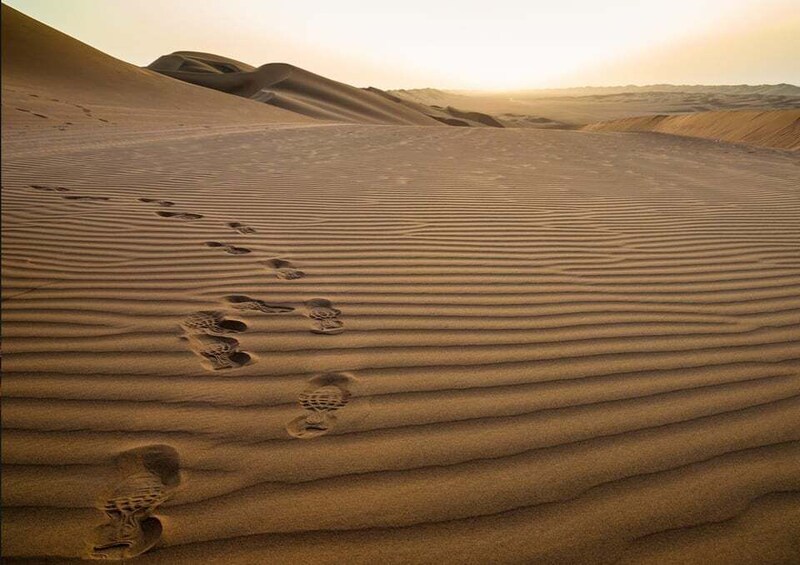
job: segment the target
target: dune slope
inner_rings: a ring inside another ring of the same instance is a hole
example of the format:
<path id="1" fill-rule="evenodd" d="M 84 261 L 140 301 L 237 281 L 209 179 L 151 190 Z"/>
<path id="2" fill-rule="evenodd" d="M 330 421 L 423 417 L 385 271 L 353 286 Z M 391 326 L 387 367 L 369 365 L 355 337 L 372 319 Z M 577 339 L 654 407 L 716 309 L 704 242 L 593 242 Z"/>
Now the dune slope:
<path id="1" fill-rule="evenodd" d="M 444 124 L 463 127 L 504 127 L 504 125 L 497 121 L 492 117 L 488 115 L 475 112 L 462 112 L 450 107 L 446 108 L 418 103 L 404 98 L 399 97 L 382 90 L 372 87 L 364 89 L 376 94 L 396 103 L 401 104 L 430 117 Z"/>
<path id="2" fill-rule="evenodd" d="M 124 63 L 2 4 L 2 63 L 3 121 L 17 127 L 47 125 L 58 133 L 58 127 L 73 131 L 79 127 L 117 124 L 168 123 L 204 124 L 213 123 L 314 123 L 310 118 L 274 107 L 261 105 L 248 100 L 236 98 L 167 78 L 155 72 Z"/>
<path id="3" fill-rule="evenodd" d="M 800 109 L 792 110 L 703 112 L 692 114 L 668 116 L 666 115 L 644 116 L 588 125 L 582 129 L 589 131 L 657 132 L 685 136 L 757 145 L 793 150 L 800 150 Z"/>
<path id="4" fill-rule="evenodd" d="M 374 93 L 332 80 L 288 64 L 278 63 L 267 64 L 257 68 L 216 55 L 193 52 L 178 52 L 156 59 L 148 68 L 163 74 L 183 81 L 258 101 L 316 118 L 333 121 L 377 124 L 440 125 L 437 121 L 414 109 L 387 99 Z"/>

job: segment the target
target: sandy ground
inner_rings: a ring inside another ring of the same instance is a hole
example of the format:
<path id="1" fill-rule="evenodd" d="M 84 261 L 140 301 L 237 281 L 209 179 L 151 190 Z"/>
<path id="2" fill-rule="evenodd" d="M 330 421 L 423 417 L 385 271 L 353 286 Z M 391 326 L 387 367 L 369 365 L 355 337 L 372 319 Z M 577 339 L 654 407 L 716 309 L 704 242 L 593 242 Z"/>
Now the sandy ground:
<path id="1" fill-rule="evenodd" d="M 122 453 L 151 446 L 177 454 L 169 499 L 156 511 L 164 535 L 142 562 L 296 562 L 405 563 L 451 562 L 692 563 L 786 562 L 797 557 L 800 507 L 800 338 L 797 327 L 800 280 L 800 172 L 796 155 L 655 135 L 557 131 L 340 125 L 141 133 L 129 139 L 88 135 L 84 146 L 31 135 L 28 144 L 10 147 L 3 161 L 3 550 L 5 555 L 84 555 L 105 515 L 97 507 L 115 483 Z M 335 412 L 307 410 L 309 393 L 324 388 L 338 398 Z M 314 414 L 325 416 L 327 430 L 303 429 Z M 313 333 L 332 319 L 331 334 Z"/>
<path id="2" fill-rule="evenodd" d="M 123 63 L 3 9 L 2 192 L 2 550 L 4 562 L 135 556 L 143 563 L 464 563 L 785 564 L 800 561 L 800 159 L 797 153 L 646 133 L 346 124 L 325 124 L 272 106 L 183 83 Z"/>

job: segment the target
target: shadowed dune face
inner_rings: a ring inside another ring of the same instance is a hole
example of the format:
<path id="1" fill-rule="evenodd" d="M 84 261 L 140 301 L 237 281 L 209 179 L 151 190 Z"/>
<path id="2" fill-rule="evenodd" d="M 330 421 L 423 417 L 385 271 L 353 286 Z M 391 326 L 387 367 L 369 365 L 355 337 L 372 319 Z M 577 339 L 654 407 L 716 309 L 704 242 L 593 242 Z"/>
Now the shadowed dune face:
<path id="1" fill-rule="evenodd" d="M 187 51 L 180 51 L 170 55 L 162 56 L 148 67 L 160 71 L 180 71 L 184 72 L 218 74 L 239 73 L 247 73 L 257 71 L 255 67 L 239 61 L 216 55 L 204 53 Z"/>
<path id="2" fill-rule="evenodd" d="M 332 80 L 285 63 L 272 63 L 256 68 L 237 61 L 210 54 L 191 52 L 177 52 L 158 59 L 149 65 L 149 69 L 183 81 L 258 101 L 319 119 L 343 122 L 409 125 L 441 125 L 437 121 L 413 108 L 387 99 L 374 93 Z"/>
<path id="3" fill-rule="evenodd" d="M 503 123 L 489 115 L 477 112 L 464 112 L 452 107 L 448 107 L 444 108 L 436 105 L 427 105 L 394 95 L 388 92 L 372 87 L 364 89 L 394 102 L 408 107 L 416 111 L 424 114 L 436 120 L 451 126 L 474 127 L 506 127 Z"/>

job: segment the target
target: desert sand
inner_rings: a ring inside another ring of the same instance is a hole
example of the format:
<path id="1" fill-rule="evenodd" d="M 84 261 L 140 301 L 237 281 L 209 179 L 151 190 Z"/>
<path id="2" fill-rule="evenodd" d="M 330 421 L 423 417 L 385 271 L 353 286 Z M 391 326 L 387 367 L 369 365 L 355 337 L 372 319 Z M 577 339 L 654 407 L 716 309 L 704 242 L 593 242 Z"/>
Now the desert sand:
<path id="1" fill-rule="evenodd" d="M 664 115 L 637 117 L 588 125 L 584 129 L 592 131 L 656 132 L 739 143 L 743 143 L 794 150 L 800 150 L 800 109 L 795 110 L 733 111 L 703 112 L 670 116 Z"/>
<path id="2" fill-rule="evenodd" d="M 183 82 L 118 61 L 3 6 L 2 312 L 3 384 L 2 554 L 10 562 L 138 556 L 136 563 L 562 563 L 685 564 L 792 563 L 800 558 L 800 163 L 798 152 L 670 135 L 547 129 L 402 125 L 415 107 L 330 87 L 353 103 L 346 120 L 321 119 Z M 285 69 L 297 96 L 320 108 L 334 95 L 301 84 L 331 85 L 296 69 Z"/>
<path id="3" fill-rule="evenodd" d="M 419 104 L 441 107 L 467 108 L 490 114 L 507 126 L 518 127 L 573 129 L 588 124 L 656 114 L 678 114 L 735 110 L 800 110 L 800 87 L 786 84 L 775 85 L 738 85 L 734 86 L 672 85 L 555 89 L 500 93 L 482 93 L 454 92 L 435 89 L 422 89 L 389 91 L 396 97 Z"/>

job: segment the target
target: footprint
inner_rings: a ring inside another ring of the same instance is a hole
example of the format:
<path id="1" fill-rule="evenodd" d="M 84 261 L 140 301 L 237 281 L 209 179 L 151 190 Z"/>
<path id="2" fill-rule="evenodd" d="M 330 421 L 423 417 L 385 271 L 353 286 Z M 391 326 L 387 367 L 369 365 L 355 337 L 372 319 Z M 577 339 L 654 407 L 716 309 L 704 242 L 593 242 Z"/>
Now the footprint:
<path id="1" fill-rule="evenodd" d="M 295 308 L 288 306 L 270 304 L 262 300 L 249 297 L 245 295 L 229 295 L 224 298 L 233 308 L 244 310 L 253 310 L 268 314 L 280 314 L 292 312 Z"/>
<path id="2" fill-rule="evenodd" d="M 209 241 L 204 244 L 209 247 L 222 248 L 226 253 L 234 255 L 238 255 L 249 254 L 252 250 L 242 247 L 238 247 L 231 245 L 213 241 Z"/>
<path id="3" fill-rule="evenodd" d="M 91 201 L 107 201 L 111 199 L 109 197 L 89 196 L 70 195 L 66 195 L 61 197 L 68 200 Z"/>
<path id="4" fill-rule="evenodd" d="M 214 334 L 235 333 L 247 330 L 247 325 L 240 321 L 227 319 L 223 313 L 214 311 L 199 311 L 188 316 L 181 324 L 186 334 L 181 338 L 189 342 L 193 351 L 199 356 L 208 362 L 213 370 L 236 368 L 248 364 L 251 360 L 251 356 L 239 350 L 239 341 L 233 338 Z"/>
<path id="5" fill-rule="evenodd" d="M 293 437 L 304 439 L 309 439 L 326 434 L 334 428 L 336 421 L 334 413 L 347 405 L 351 395 L 348 389 L 353 379 L 343 374 L 334 373 L 315 377 L 309 381 L 307 387 L 298 396 L 299 405 L 306 410 L 306 414 L 295 419 L 288 423 L 286 427 L 288 433 Z"/>
<path id="6" fill-rule="evenodd" d="M 330 335 L 336 335 L 342 333 L 344 330 L 344 324 L 341 320 L 335 319 L 323 319 L 321 320 L 315 320 L 310 331 L 315 334 Z"/>
<path id="7" fill-rule="evenodd" d="M 153 199 L 149 198 L 139 198 L 138 201 L 146 203 L 154 203 L 160 206 L 165 207 L 170 207 L 174 205 L 174 203 L 170 201 Z"/>
<path id="8" fill-rule="evenodd" d="M 105 513 L 109 521 L 95 529 L 95 537 L 92 541 L 89 557 L 95 559 L 126 559 L 138 556 L 152 548 L 160 539 L 163 529 L 161 522 L 152 516 L 157 507 L 168 499 L 180 482 L 180 463 L 177 451 L 168 445 L 152 445 L 125 451 L 116 458 L 117 481 L 99 506 Z"/>
<path id="9" fill-rule="evenodd" d="M 230 222 L 226 224 L 226 225 L 241 234 L 251 234 L 256 233 L 256 229 L 238 222 Z"/>
<path id="10" fill-rule="evenodd" d="M 344 324 L 339 318 L 342 312 L 335 308 L 329 300 L 317 298 L 305 302 L 306 316 L 312 320 L 311 332 L 316 334 L 331 335 L 341 334 L 344 330 Z"/>
<path id="11" fill-rule="evenodd" d="M 214 333 L 218 334 L 235 333 L 239 333 L 247 330 L 247 325 L 243 322 L 236 320 L 228 320 L 222 312 L 214 311 L 198 311 L 186 317 L 181 324 L 182 328 L 188 333 Z"/>
<path id="12" fill-rule="evenodd" d="M 276 277 L 283 280 L 296 280 L 305 277 L 305 273 L 295 268 L 293 264 L 288 261 L 277 259 L 271 259 L 264 264 L 276 270 Z"/>
<path id="13" fill-rule="evenodd" d="M 32 184 L 28 187 L 38 190 L 42 191 L 61 192 L 66 192 L 70 190 L 70 189 L 64 187 L 58 186 L 53 186 L 34 184 Z"/>
<path id="14" fill-rule="evenodd" d="M 199 219 L 204 217 L 200 214 L 191 213 L 177 212 L 157 211 L 156 214 L 162 217 L 169 218 L 173 218 L 186 221 L 190 221 Z"/>
<path id="15" fill-rule="evenodd" d="M 246 365 L 251 361 L 251 356 L 248 354 L 239 350 L 239 341 L 235 338 L 205 334 L 193 334 L 186 337 L 191 345 L 194 352 L 208 362 L 213 370 L 218 370 L 236 368 Z"/>

